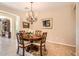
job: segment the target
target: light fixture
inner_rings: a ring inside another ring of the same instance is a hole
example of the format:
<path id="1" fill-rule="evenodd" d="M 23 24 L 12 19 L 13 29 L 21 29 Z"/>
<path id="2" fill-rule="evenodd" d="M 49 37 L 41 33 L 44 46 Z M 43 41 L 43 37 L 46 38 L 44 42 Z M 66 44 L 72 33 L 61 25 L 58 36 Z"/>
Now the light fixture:
<path id="1" fill-rule="evenodd" d="M 30 11 L 28 11 L 28 16 L 26 20 L 30 22 L 29 23 L 33 24 L 37 19 L 35 16 L 33 9 L 33 5 L 32 7 L 33 3 L 34 2 L 30 2 Z"/>

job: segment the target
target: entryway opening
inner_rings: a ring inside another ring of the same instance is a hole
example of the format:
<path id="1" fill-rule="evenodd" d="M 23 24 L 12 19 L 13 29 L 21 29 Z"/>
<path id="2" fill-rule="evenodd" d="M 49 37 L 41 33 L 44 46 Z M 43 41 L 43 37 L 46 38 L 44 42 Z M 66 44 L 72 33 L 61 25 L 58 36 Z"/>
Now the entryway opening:
<path id="1" fill-rule="evenodd" d="M 3 37 L 11 38 L 11 31 L 10 27 L 11 27 L 10 23 L 10 19 L 8 19 L 8 18 L 4 16 L 0 16 L 0 36 Z"/>
<path id="2" fill-rule="evenodd" d="M 3 11 L 0 11 L 0 36 L 3 37 L 9 38 L 12 39 L 16 39 L 16 34 L 20 29 L 20 24 L 19 26 L 20 22 L 20 17 L 15 14 Z"/>

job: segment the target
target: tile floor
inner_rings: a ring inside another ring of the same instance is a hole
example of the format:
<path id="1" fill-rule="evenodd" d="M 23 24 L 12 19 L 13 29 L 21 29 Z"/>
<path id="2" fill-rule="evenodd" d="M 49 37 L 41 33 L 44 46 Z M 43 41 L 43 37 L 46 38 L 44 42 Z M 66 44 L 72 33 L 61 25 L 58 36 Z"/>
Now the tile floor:
<path id="1" fill-rule="evenodd" d="M 75 48 L 76 47 L 71 47 L 63 45 L 55 44 L 47 42 L 46 44 L 47 50 L 47 56 L 75 56 L 75 51 L 76 53 Z M 16 54 L 17 46 L 17 44 L 15 43 L 17 43 L 16 40 L 17 39 L 9 39 L 0 37 L 0 56 L 20 56 Z M 34 56 L 32 54 L 26 53 L 26 56 Z M 23 51 L 20 51 L 20 55 L 21 53 Z"/>

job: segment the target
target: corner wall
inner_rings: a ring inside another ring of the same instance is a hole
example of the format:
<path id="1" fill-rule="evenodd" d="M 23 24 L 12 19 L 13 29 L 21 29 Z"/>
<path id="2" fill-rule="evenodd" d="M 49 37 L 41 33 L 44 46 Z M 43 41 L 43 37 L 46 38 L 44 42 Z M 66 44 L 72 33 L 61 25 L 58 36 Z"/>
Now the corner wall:
<path id="1" fill-rule="evenodd" d="M 79 3 L 76 3 L 76 55 L 79 56 Z"/>

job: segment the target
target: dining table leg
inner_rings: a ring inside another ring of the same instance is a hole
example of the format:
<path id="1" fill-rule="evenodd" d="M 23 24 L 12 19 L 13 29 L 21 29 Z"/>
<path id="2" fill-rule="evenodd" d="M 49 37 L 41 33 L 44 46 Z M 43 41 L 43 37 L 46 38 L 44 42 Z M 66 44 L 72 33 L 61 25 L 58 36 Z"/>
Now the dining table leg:
<path id="1" fill-rule="evenodd" d="M 30 41 L 31 45 L 30 43 L 30 52 L 34 51 L 32 50 L 33 48 L 33 43 L 32 45 L 33 41 Z"/>

